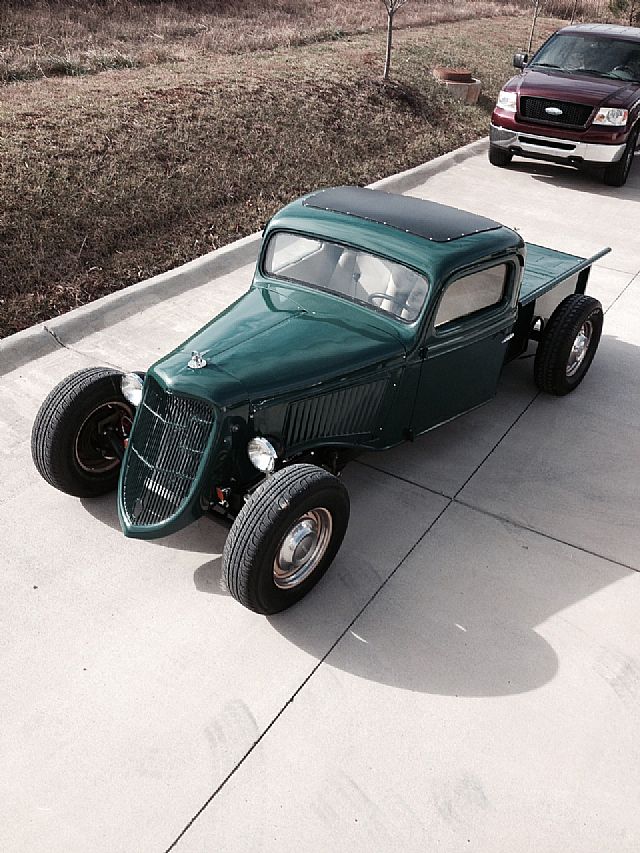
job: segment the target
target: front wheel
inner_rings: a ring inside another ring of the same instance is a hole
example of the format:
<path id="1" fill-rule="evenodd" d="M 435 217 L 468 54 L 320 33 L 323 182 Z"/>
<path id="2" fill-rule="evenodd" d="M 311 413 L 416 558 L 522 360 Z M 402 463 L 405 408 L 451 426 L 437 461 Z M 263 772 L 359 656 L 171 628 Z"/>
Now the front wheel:
<path id="1" fill-rule="evenodd" d="M 589 296 L 578 294 L 571 294 L 562 301 L 553 313 L 545 328 L 536 353 L 534 364 L 534 376 L 536 383 L 541 390 L 557 396 L 563 396 L 575 389 L 586 374 L 596 353 L 602 330 L 603 320 L 602 306 L 599 301 Z"/>
<path id="2" fill-rule="evenodd" d="M 510 151 L 495 145 L 490 145 L 489 150 L 489 160 L 492 165 L 500 167 L 507 167 L 511 162 L 513 156 Z"/>
<path id="3" fill-rule="evenodd" d="M 636 147 L 638 144 L 638 140 L 640 129 L 636 129 L 632 134 L 628 141 L 622 157 L 620 160 L 606 167 L 604 173 L 604 183 L 611 186 L 618 187 L 622 186 L 626 183 L 636 152 Z"/>
<path id="4" fill-rule="evenodd" d="M 349 496 L 342 482 L 324 469 L 308 464 L 294 464 L 278 471 L 264 480 L 244 505 L 231 528 L 223 553 L 223 572 L 230 594 L 247 608 L 262 614 L 272 614 L 286 609 L 306 595 L 325 573 L 339 549 L 347 528 L 349 516 Z"/>
<path id="5" fill-rule="evenodd" d="M 94 497 L 116 489 L 126 439 L 132 424 L 134 413 L 131 404 L 123 397 L 120 387 L 121 372 L 112 369 L 99 367 L 79 370 L 59 383 L 44 400 L 33 424 L 31 439 L 32 456 L 36 469 L 49 484 L 66 493 L 78 497 Z"/>

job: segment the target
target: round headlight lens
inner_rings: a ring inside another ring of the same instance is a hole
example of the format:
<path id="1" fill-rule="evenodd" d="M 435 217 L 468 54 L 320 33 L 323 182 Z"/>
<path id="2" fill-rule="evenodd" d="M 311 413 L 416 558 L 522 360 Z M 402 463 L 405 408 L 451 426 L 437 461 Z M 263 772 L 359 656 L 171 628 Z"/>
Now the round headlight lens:
<path id="1" fill-rule="evenodd" d="M 277 455 L 276 451 L 270 442 L 265 437 L 255 437 L 249 441 L 247 448 L 248 455 L 251 462 L 255 468 L 264 473 L 268 473 L 273 472 Z"/>
<path id="2" fill-rule="evenodd" d="M 140 403 L 142 398 L 143 380 L 137 373 L 127 373 L 122 376 L 121 381 L 121 390 L 124 397 L 133 405 L 137 407 Z"/>

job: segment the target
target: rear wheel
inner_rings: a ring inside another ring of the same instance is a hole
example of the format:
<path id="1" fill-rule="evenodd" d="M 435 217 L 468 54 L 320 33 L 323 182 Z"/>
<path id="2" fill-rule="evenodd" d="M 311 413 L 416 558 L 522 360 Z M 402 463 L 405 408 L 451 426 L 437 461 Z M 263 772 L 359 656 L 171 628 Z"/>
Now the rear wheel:
<path id="1" fill-rule="evenodd" d="M 536 383 L 541 390 L 557 396 L 565 395 L 576 388 L 588 371 L 598 346 L 603 324 L 603 311 L 599 301 L 586 295 L 573 294 L 566 297 L 555 310 L 545 328 L 537 350 L 534 365 L 534 376 Z"/>
<path id="2" fill-rule="evenodd" d="M 55 387 L 43 402 L 34 422 L 31 438 L 32 457 L 36 468 L 44 479 L 54 487 L 68 494 L 79 497 L 93 497 L 112 491 L 117 485 L 125 440 L 130 430 L 134 414 L 131 404 L 124 398 L 120 389 L 121 372 L 112 369 L 99 367 L 80 370 L 66 378 Z"/>
<path id="3" fill-rule="evenodd" d="M 628 141 L 622 157 L 619 161 L 606 167 L 604 173 L 604 183 L 611 186 L 618 187 L 623 186 L 626 182 L 632 166 L 638 143 L 638 136 L 640 128 L 637 128 L 632 134 Z"/>
<path id="4" fill-rule="evenodd" d="M 493 145 L 489 145 L 489 160 L 492 165 L 500 167 L 507 167 L 511 162 L 513 156 L 511 152 L 503 148 Z"/>
<path id="5" fill-rule="evenodd" d="M 275 473 L 263 481 L 242 508 L 231 529 L 223 552 L 223 571 L 230 594 L 248 608 L 261 614 L 272 614 L 284 610 L 305 596 L 324 574 L 338 551 L 347 528 L 349 513 L 348 493 L 340 480 L 322 468 L 307 464 L 294 464 Z"/>

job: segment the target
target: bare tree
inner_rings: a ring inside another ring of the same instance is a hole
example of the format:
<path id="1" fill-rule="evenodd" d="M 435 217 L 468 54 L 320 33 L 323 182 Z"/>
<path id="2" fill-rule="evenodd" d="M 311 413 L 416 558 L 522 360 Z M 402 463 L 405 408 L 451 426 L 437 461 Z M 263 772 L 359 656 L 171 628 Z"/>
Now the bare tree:
<path id="1" fill-rule="evenodd" d="M 577 7 L 578 0 L 574 0 L 571 14 L 570 23 L 572 24 L 574 23 Z"/>
<path id="2" fill-rule="evenodd" d="M 633 26 L 637 23 L 640 16 L 640 0 L 610 0 L 609 8 L 617 17 L 624 17 L 627 21 L 629 26 Z"/>
<path id="3" fill-rule="evenodd" d="M 535 27 L 542 3 L 542 0 L 533 0 L 533 16 L 528 45 L 527 53 L 531 54 L 534 35 Z"/>
<path id="4" fill-rule="evenodd" d="M 393 20 L 396 13 L 408 0 L 381 0 L 385 7 L 387 14 L 387 30 L 386 53 L 384 70 L 383 75 L 383 80 L 388 80 L 389 76 L 391 59 L 392 37 L 393 31 Z"/>

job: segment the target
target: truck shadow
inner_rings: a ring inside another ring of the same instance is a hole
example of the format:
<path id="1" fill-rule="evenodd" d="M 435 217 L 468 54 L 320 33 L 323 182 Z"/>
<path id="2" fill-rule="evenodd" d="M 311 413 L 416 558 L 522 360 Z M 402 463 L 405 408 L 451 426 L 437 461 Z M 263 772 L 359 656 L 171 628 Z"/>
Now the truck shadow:
<path id="1" fill-rule="evenodd" d="M 617 563 L 455 501 L 444 503 L 444 511 L 429 530 L 429 518 L 436 497 L 407 486 L 407 503 L 398 507 L 390 499 L 385 516 L 378 512 L 376 493 L 391 491 L 390 476 L 358 465 L 345 474 L 352 500 L 351 524 L 343 548 L 325 579 L 297 607 L 269 619 L 274 629 L 318 660 L 360 677 L 408 690 L 435 694 L 476 697 L 508 695 L 534 690 L 553 679 L 561 665 L 572 667 L 580 658 L 585 641 L 595 647 L 599 641 L 579 627 L 582 614 L 580 603 L 615 583 L 634 576 L 632 571 Z M 608 335 L 590 376 L 578 393 L 559 401 L 568 428 L 577 414 L 595 419 L 581 440 L 586 459 L 601 454 L 599 469 L 608 468 L 607 454 L 615 449 L 602 446 L 602 429 L 616 442 L 614 424 L 640 403 L 640 391 L 629 401 L 629 374 L 640 359 L 640 349 Z M 592 515 L 590 503 L 583 509 L 603 543 L 611 539 L 610 517 L 630 517 L 628 482 L 616 498 L 620 503 Z M 423 514 L 422 528 L 414 521 L 415 537 L 403 543 L 407 551 L 416 545 L 397 569 L 386 560 L 393 540 L 401 536 L 410 503 L 418 517 Z M 429 455 L 428 441 L 405 446 L 398 454 Z M 626 414 L 612 401 L 611 388 L 619 388 L 626 401 Z M 335 625 L 342 625 L 344 633 L 336 643 Z M 597 493 L 599 473 L 594 469 L 593 491 Z M 619 468 L 619 461 L 611 460 L 611 472 Z M 557 505 L 558 516 L 571 510 Z M 565 434 L 575 443 L 569 428 Z M 634 440 L 640 445 L 640 431 Z"/>
<path id="2" fill-rule="evenodd" d="M 221 553 L 223 548 L 230 525 L 217 519 L 206 516 L 174 534 L 147 542 L 149 547 L 160 547 L 206 554 Z M 114 493 L 97 498 L 80 499 L 82 506 L 94 519 L 116 531 L 121 530 L 117 512 L 116 499 Z"/>
<path id="3" fill-rule="evenodd" d="M 577 169 L 561 165 L 532 160 L 514 159 L 506 171 L 516 171 L 528 175 L 534 180 L 549 185 L 556 186 L 592 195 L 611 198 L 619 198 L 629 201 L 639 201 L 638 191 L 640 187 L 640 156 L 633 167 L 626 184 L 621 187 L 611 187 L 602 182 L 602 170 L 595 167 L 587 166 Z"/>

